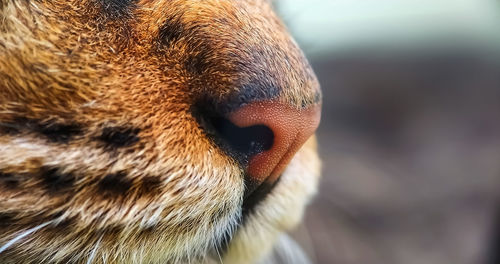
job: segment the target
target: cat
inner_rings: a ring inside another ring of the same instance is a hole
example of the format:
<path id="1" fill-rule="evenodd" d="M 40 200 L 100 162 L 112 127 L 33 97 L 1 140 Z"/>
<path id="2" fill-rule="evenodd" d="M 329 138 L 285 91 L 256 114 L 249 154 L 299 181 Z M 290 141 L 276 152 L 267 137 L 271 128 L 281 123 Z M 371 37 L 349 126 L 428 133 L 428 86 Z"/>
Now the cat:
<path id="1" fill-rule="evenodd" d="M 317 79 L 303 54 L 273 10 L 272 2 L 265 0 L 72 0 L 64 1 L 0 0 L 0 263 L 269 263 L 274 250 L 294 242 L 285 234 L 300 222 L 305 205 L 315 193 L 320 175 L 320 165 L 314 133 L 320 121 L 321 93 Z"/>

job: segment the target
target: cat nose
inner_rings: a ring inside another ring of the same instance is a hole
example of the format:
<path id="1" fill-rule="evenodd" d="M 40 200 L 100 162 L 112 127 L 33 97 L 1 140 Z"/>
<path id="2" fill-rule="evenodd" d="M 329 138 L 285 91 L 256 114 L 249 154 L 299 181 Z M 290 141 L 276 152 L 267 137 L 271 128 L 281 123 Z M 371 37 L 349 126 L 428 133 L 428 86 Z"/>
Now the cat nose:
<path id="1" fill-rule="evenodd" d="M 248 152 L 247 175 L 252 183 L 256 184 L 260 184 L 264 182 L 272 184 L 277 180 L 295 154 L 307 140 L 313 135 L 319 124 L 321 111 L 319 104 L 303 108 L 298 108 L 288 104 L 272 100 L 267 100 L 248 103 L 240 107 L 228 115 L 228 120 L 233 124 L 239 128 L 239 145 L 246 145 Z"/>

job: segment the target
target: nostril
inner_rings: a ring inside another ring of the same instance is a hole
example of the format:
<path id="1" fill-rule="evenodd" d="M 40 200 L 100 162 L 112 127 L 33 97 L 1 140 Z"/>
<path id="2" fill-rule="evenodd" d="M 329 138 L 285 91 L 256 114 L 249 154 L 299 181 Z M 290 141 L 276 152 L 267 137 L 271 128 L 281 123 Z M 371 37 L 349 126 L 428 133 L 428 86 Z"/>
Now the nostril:
<path id="1" fill-rule="evenodd" d="M 274 135 L 271 129 L 264 125 L 256 125 L 248 127 L 239 127 L 237 126 L 227 119 L 222 117 L 214 117 L 209 120 L 213 126 L 214 130 L 216 131 L 217 137 L 221 144 L 225 145 L 224 147 L 228 149 L 241 163 L 247 163 L 249 159 L 253 156 L 268 150 L 272 147 L 274 139 Z"/>
<path id="2" fill-rule="evenodd" d="M 263 125 L 269 128 L 272 132 L 274 137 L 272 145 L 270 149 L 252 156 L 248 164 L 246 173 L 250 178 L 250 180 L 259 184 L 266 182 L 271 184 L 276 181 L 281 174 L 286 168 L 288 164 L 308 138 L 312 136 L 319 123 L 320 117 L 320 104 L 313 105 L 303 108 L 293 106 L 293 105 L 273 100 L 266 101 L 258 101 L 246 104 L 232 112 L 228 116 L 228 120 L 238 127 L 250 127 L 256 125 Z"/>
<path id="3" fill-rule="evenodd" d="M 197 119 L 204 131 L 214 143 L 230 156 L 240 163 L 243 167 L 247 167 L 249 160 L 256 155 L 272 148 L 274 140 L 274 135 L 272 130 L 268 127 L 260 124 L 246 127 L 240 127 L 236 125 L 224 116 L 210 110 L 211 108 L 203 104 L 197 106 L 194 112 Z"/>
<path id="4" fill-rule="evenodd" d="M 199 104 L 194 113 L 206 134 L 225 152 L 240 163 L 244 169 L 247 182 L 257 186 L 265 182 L 271 184 L 277 180 L 295 154 L 314 132 L 319 124 L 320 114 L 320 104 L 314 105 L 304 108 L 298 108 L 289 104 L 270 100 L 252 102 L 241 106 L 225 115 L 219 114 L 211 104 Z"/>

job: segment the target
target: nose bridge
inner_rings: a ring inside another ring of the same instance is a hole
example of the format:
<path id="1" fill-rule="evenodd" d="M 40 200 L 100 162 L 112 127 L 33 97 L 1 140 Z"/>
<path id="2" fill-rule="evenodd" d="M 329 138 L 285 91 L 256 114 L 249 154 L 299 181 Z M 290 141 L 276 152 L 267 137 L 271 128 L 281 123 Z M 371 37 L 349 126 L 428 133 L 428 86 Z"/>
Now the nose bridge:
<path id="1" fill-rule="evenodd" d="M 274 99 L 298 107 L 303 107 L 317 103 L 320 99 L 319 86 L 315 76 L 305 57 L 284 26 L 277 17 L 268 1 L 257 0 L 241 1 L 192 1 L 190 5 L 186 7 L 181 16 L 181 22 L 187 35 L 183 37 L 184 44 L 188 49 L 184 64 L 191 80 L 190 86 L 194 93 L 204 98 L 208 98 L 218 105 L 225 105 L 225 112 L 229 112 L 242 105 L 250 102 Z M 214 98 L 213 94 L 219 95 Z"/>
<path id="2" fill-rule="evenodd" d="M 277 24 L 274 31 L 265 26 L 249 30 L 243 34 L 237 31 L 232 32 L 235 36 L 227 45 L 234 47 L 226 50 L 231 66 L 232 73 L 237 77 L 233 85 L 238 89 L 232 93 L 233 100 L 237 98 L 236 104 L 275 99 L 299 108 L 318 103 L 321 96 L 317 79 L 304 55 L 296 43 L 287 32 L 283 25 Z"/>

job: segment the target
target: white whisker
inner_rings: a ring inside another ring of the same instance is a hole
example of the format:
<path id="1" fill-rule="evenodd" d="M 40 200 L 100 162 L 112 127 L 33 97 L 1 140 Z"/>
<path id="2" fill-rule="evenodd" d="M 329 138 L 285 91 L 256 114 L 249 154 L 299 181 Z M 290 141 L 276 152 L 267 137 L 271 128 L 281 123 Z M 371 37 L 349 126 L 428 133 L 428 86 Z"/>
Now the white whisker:
<path id="1" fill-rule="evenodd" d="M 23 232 L 14 238 L 9 241 L 0 248 L 0 253 L 1 253 L 20 240 L 29 235 L 52 223 L 53 221 L 53 220 L 39 225 L 33 228 L 27 230 Z"/>
<path id="2" fill-rule="evenodd" d="M 223 263 L 219 250 L 219 246 L 217 245 L 215 245 L 215 249 L 219 259 L 220 264 L 224 264 Z"/>
<path id="3" fill-rule="evenodd" d="M 93 248 L 90 254 L 90 255 L 87 260 L 87 264 L 91 264 L 93 260 L 95 257 L 96 253 L 101 241 L 103 236 L 101 236 Z"/>

